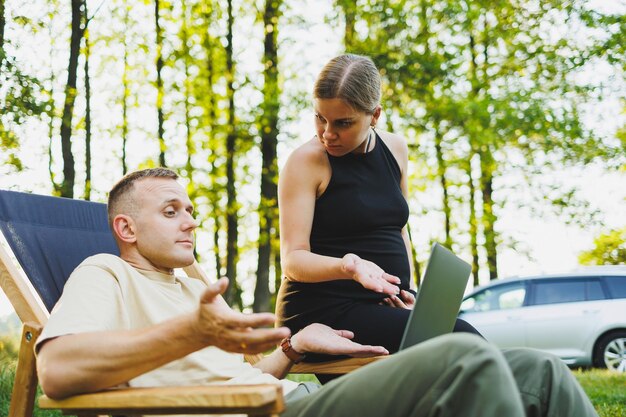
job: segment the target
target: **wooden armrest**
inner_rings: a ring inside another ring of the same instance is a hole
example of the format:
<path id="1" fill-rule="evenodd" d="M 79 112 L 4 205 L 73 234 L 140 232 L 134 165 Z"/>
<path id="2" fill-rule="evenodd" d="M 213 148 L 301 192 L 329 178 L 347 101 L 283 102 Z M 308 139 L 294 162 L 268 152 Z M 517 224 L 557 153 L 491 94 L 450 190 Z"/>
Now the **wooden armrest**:
<path id="1" fill-rule="evenodd" d="M 59 400 L 54 400 L 44 395 L 39 398 L 39 406 L 43 409 L 60 409 L 67 414 L 208 414 L 235 413 L 271 415 L 284 411 L 284 405 L 281 385 L 270 384 L 256 385 L 226 385 L 138 388 L 130 388 L 112 389 L 95 393 L 78 395 Z"/>
<path id="2" fill-rule="evenodd" d="M 308 374 L 312 373 L 325 374 L 343 374 L 348 373 L 370 363 L 386 358 L 388 356 L 376 356 L 378 357 L 360 358 L 353 358 L 317 363 L 301 363 L 293 365 L 293 366 L 289 372 L 294 373 Z"/>

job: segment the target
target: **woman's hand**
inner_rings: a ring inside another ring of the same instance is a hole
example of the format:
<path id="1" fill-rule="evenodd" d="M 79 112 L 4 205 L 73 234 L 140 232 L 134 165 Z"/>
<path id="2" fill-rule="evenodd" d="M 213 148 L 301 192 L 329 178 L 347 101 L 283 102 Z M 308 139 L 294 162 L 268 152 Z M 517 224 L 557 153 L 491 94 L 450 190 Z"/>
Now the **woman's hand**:
<path id="1" fill-rule="evenodd" d="M 356 281 L 360 283 L 363 287 L 379 293 L 394 295 L 399 294 L 399 288 L 398 286 L 401 282 L 400 278 L 385 272 L 374 263 L 363 259 L 354 254 L 348 254 L 344 255 L 342 268 Z"/>
<path id="2" fill-rule="evenodd" d="M 405 290 L 401 290 L 399 297 L 395 295 L 391 295 L 384 299 L 382 303 L 393 307 L 409 309 L 413 309 L 415 302 L 415 296 L 410 292 Z"/>

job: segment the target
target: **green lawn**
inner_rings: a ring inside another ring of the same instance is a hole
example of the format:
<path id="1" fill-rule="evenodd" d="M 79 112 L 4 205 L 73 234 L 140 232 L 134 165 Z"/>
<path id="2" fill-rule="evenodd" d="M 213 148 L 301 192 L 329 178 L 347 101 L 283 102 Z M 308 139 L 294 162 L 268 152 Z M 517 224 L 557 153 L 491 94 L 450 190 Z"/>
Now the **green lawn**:
<path id="1" fill-rule="evenodd" d="M 585 371 L 575 370 L 574 374 L 590 398 L 595 407 L 598 412 L 600 417 L 626 417 L 626 373 L 622 374 L 612 373 L 605 370 L 593 370 Z M 0 417 L 7 417 L 8 411 L 14 374 L 14 362 L 0 361 Z M 58 412 L 43 411 L 36 409 L 34 413 L 34 417 L 60 417 L 62 413 Z M 305 380 L 315 380 L 313 376 L 302 375 L 298 375 L 293 378 L 300 381 Z"/>
<path id="2" fill-rule="evenodd" d="M 590 398 L 600 417 L 626 417 L 626 373 L 619 374 L 605 370 L 596 370 L 583 371 L 575 370 L 574 374 Z"/>

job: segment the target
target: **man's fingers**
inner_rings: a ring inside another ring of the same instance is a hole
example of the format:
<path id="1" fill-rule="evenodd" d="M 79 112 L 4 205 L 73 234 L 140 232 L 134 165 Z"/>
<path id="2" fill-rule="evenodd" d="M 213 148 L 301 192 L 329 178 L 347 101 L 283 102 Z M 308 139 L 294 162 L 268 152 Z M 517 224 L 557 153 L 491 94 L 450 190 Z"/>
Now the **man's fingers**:
<path id="1" fill-rule="evenodd" d="M 229 280 L 225 277 L 221 277 L 217 282 L 210 284 L 204 292 L 201 297 L 201 303 L 209 303 L 213 301 L 216 297 L 224 293 L 227 289 Z"/>
<path id="2" fill-rule="evenodd" d="M 226 326 L 231 329 L 235 329 L 250 328 L 254 329 L 260 327 L 273 326 L 276 319 L 275 315 L 271 313 L 259 313 L 247 314 L 231 311 L 231 313 L 224 317 L 223 321 Z"/>
<path id="3" fill-rule="evenodd" d="M 279 342 L 290 334 L 289 329 L 282 327 L 281 328 L 259 329 L 251 329 L 247 331 L 229 330 L 222 333 L 222 339 L 227 341 L 224 348 L 235 352 L 246 353 L 255 353 L 262 352 L 275 347 Z"/>

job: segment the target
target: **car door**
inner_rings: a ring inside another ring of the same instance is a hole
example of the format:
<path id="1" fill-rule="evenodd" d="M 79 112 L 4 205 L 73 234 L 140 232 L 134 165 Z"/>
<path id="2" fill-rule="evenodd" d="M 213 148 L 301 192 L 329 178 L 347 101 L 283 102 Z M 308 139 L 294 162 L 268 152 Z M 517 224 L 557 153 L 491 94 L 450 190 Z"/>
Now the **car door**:
<path id="1" fill-rule="evenodd" d="M 602 287 L 598 278 L 574 278 L 570 279 L 540 279 L 532 281 L 529 306 L 523 309 L 519 317 L 525 324 L 526 338 L 526 346 L 548 351 L 560 357 L 567 363 L 572 363 L 587 355 L 585 348 L 595 333 L 599 318 L 601 301 L 596 301 L 604 298 Z"/>
<path id="2" fill-rule="evenodd" d="M 486 339 L 502 348 L 525 346 L 524 324 L 520 319 L 519 311 L 523 309 L 524 301 L 527 293 L 526 284 L 522 281 L 491 286 L 465 299 L 461 307 L 460 317 L 472 324 Z"/>

